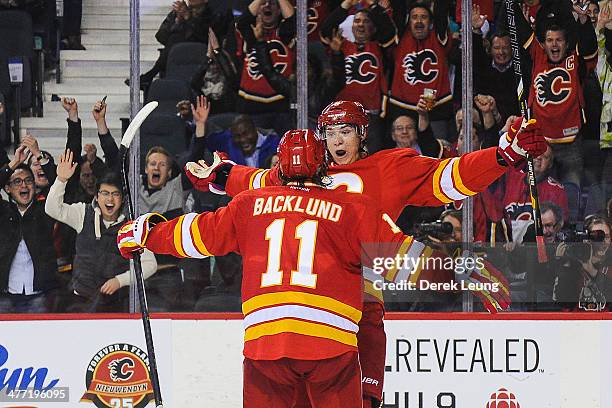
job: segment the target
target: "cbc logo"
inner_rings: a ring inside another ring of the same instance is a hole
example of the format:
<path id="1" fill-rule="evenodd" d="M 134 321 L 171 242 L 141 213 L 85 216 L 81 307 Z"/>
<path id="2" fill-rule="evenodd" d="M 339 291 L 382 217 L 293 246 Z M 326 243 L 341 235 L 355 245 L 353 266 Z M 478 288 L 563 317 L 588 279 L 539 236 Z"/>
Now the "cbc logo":
<path id="1" fill-rule="evenodd" d="M 495 392 L 491 394 L 489 401 L 486 406 L 486 408 L 520 408 L 520 405 L 516 399 L 515 395 L 506 389 L 504 388 L 500 388 Z"/>

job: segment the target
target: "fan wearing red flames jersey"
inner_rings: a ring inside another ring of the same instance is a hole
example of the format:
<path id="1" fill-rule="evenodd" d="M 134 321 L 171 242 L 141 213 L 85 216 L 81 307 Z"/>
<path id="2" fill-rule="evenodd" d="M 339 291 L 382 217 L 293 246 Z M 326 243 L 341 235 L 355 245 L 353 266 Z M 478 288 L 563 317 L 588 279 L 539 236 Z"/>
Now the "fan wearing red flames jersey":
<path id="1" fill-rule="evenodd" d="M 298 385 L 305 381 L 309 401 L 312 407 L 339 408 L 362 407 L 361 373 L 357 351 L 357 333 L 362 313 L 362 285 L 361 264 L 372 260 L 374 255 L 403 256 L 411 251 L 412 239 L 403 235 L 390 219 L 379 210 L 375 202 L 366 196 L 335 192 L 324 188 L 326 169 L 324 143 L 311 130 L 295 130 L 286 133 L 279 145 L 280 175 L 285 185 L 240 193 L 228 205 L 214 212 L 198 214 L 192 213 L 164 223 L 157 214 L 146 214 L 122 227 L 118 235 L 118 246 L 124 256 L 131 257 L 132 253 L 146 248 L 154 252 L 194 258 L 237 252 L 243 256 L 242 295 L 245 333 L 243 406 L 256 408 L 267 407 L 291 407 Z"/>
<path id="2" fill-rule="evenodd" d="M 361 103 L 369 113 L 380 114 L 382 96 L 387 90 L 387 83 L 384 75 L 383 58 L 383 49 L 395 44 L 397 40 L 396 29 L 390 17 L 385 13 L 385 9 L 374 1 L 369 7 L 357 11 L 354 15 L 352 27 L 354 42 L 343 37 L 340 52 L 344 55 L 343 66 L 345 73 L 345 85 L 335 99 L 354 101 Z M 338 30 L 338 26 L 348 17 L 350 9 L 355 1 L 344 0 L 339 7 L 330 14 L 321 27 L 321 37 L 329 40 L 334 34 L 334 30 Z"/>
<path id="3" fill-rule="evenodd" d="M 452 40 L 448 27 L 449 0 L 435 1 L 435 13 L 425 3 L 415 2 L 408 8 L 408 21 L 405 32 L 401 36 L 398 44 L 393 51 L 394 66 L 390 96 L 383 99 L 383 117 L 388 117 L 391 121 L 401 115 L 408 115 L 416 119 L 417 115 L 416 108 L 421 95 L 432 95 L 435 100 L 435 106 L 430 113 L 431 119 L 434 123 L 434 133 L 440 133 L 436 131 L 438 121 L 451 119 L 452 115 L 452 98 L 448 70 L 448 56 L 452 46 Z M 445 133 L 435 135 L 439 137 L 446 137 Z"/>
<path id="4" fill-rule="evenodd" d="M 237 112 L 251 115 L 258 128 L 273 129 L 280 135 L 284 133 L 290 120 L 289 108 L 290 102 L 288 98 L 274 89 L 261 72 L 255 54 L 255 39 L 252 27 L 256 26 L 256 22 L 259 18 L 263 25 L 263 34 L 274 68 L 287 79 L 294 73 L 295 57 L 295 11 L 289 0 L 253 0 L 246 11 L 239 17 L 236 23 L 237 51 L 237 59 L 243 63 L 236 108 Z"/>
<path id="5" fill-rule="evenodd" d="M 575 27 L 549 26 L 544 33 L 544 42 L 540 44 L 522 13 L 517 14 L 517 29 L 524 48 L 528 51 L 532 61 L 531 86 L 528 103 L 533 115 L 537 119 L 548 142 L 553 150 L 557 164 L 557 172 L 561 183 L 570 182 L 580 185 L 583 166 L 580 134 L 584 115 L 583 109 L 585 101 L 583 96 L 582 83 L 588 72 L 595 68 L 597 55 L 597 42 L 594 29 L 587 15 L 578 7 L 574 7 L 581 12 L 575 25 L 578 40 L 574 50 L 570 46 L 568 30 Z"/>
<path id="6" fill-rule="evenodd" d="M 439 206 L 457 199 L 461 199 L 480 191 L 506 171 L 508 164 L 520 165 L 526 152 L 538 157 L 545 148 L 545 143 L 535 127 L 514 133 L 509 141 L 505 136 L 497 148 L 486 149 L 455 158 L 442 160 L 420 156 L 413 149 L 400 149 L 384 150 L 368 157 L 364 147 L 367 136 L 368 121 L 364 108 L 357 102 L 339 101 L 331 104 L 324 110 L 319 119 L 320 132 L 328 136 L 326 140 L 328 153 L 332 162 L 328 170 L 331 180 L 327 188 L 370 196 L 394 221 L 406 205 L 427 206 Z M 380 401 L 382 397 L 385 357 L 385 336 L 383 322 L 384 308 L 381 291 L 375 290 L 373 283 L 379 278 L 366 274 L 365 279 L 366 302 L 364 306 L 364 317 L 360 323 L 359 334 L 359 350 L 364 376 L 374 380 L 363 384 L 364 395 Z M 185 171 L 197 190 L 225 191 L 232 196 L 242 191 L 280 184 L 278 169 L 262 170 L 233 165 L 226 161 L 219 161 L 210 166 L 206 165 L 189 167 Z M 507 307 L 508 289 L 502 285 L 500 292 L 475 292 L 487 309 L 493 311 Z M 503 277 L 487 269 L 474 271 L 474 278 L 492 281 L 504 281 Z M 412 282 L 431 279 L 427 270 L 416 270 L 409 276 Z M 435 279 L 454 280 L 455 276 L 451 273 Z M 428 255 L 423 245 L 419 243 L 420 254 Z"/>

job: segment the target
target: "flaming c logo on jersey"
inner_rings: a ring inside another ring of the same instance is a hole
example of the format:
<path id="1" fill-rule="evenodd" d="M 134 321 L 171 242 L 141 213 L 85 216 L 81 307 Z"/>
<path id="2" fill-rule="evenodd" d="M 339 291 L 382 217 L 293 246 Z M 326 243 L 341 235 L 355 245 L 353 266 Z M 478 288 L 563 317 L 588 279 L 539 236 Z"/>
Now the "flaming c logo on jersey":
<path id="1" fill-rule="evenodd" d="M 543 72 L 537 75 L 534 81 L 534 86 L 536 90 L 536 97 L 538 102 L 541 106 L 545 106 L 548 104 L 561 104 L 568 98 L 572 90 L 571 76 L 564 68 L 558 67 L 549 71 Z"/>
<path id="2" fill-rule="evenodd" d="M 88 365 L 86 373 L 86 383 L 87 389 L 80 402 L 90 402 L 99 408 L 122 408 L 126 407 L 141 408 L 145 407 L 150 401 L 154 399 L 152 386 L 149 373 L 147 354 L 138 347 L 124 343 L 117 343 L 103 348 L 94 355 Z"/>
<path id="3" fill-rule="evenodd" d="M 366 84 L 370 83 L 376 79 L 376 71 L 378 68 L 378 60 L 374 54 L 367 52 L 346 56 L 345 59 L 345 65 L 346 85 L 355 82 L 362 84 Z"/>
<path id="4" fill-rule="evenodd" d="M 405 55 L 402 66 L 404 69 L 404 80 L 408 83 L 412 85 L 419 83 L 429 83 L 435 80 L 439 71 L 437 67 L 438 61 L 437 55 L 431 49 L 426 49 L 419 51 L 410 53 Z"/>

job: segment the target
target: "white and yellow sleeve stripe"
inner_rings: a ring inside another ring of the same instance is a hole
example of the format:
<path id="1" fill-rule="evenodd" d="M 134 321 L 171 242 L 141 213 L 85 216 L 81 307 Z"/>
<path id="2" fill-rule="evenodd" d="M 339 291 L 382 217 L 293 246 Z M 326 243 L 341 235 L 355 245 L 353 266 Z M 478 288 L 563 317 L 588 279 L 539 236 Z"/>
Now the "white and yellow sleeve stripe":
<path id="1" fill-rule="evenodd" d="M 463 182 L 459 169 L 459 166 L 461 158 L 454 158 L 444 160 L 440 163 L 434 173 L 433 180 L 433 193 L 441 202 L 446 203 L 462 200 L 476 193 L 467 188 Z"/>
<path id="2" fill-rule="evenodd" d="M 250 178 L 249 183 L 249 189 L 257 189 L 262 188 L 266 186 L 265 182 L 265 178 L 267 174 L 270 170 L 269 169 L 265 170 L 260 169 L 253 173 Z"/>
<path id="3" fill-rule="evenodd" d="M 173 244 L 178 254 L 182 257 L 196 258 L 201 259 L 212 255 L 206 247 L 202 239 L 201 233 L 198 226 L 198 218 L 206 214 L 189 213 L 179 217 L 176 224 L 175 224 L 173 236 Z"/>

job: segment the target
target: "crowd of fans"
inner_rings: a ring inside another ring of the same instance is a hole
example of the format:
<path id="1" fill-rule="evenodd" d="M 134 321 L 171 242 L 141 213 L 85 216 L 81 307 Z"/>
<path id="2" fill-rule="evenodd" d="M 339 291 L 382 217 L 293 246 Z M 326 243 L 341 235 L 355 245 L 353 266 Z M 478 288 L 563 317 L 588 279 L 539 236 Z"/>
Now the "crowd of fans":
<path id="1" fill-rule="evenodd" d="M 516 26 L 530 111 L 545 134 L 550 149 L 534 162 L 549 263 L 537 264 L 531 200 L 525 171 L 510 171 L 474 200 L 474 240 L 511 280 L 514 310 L 607 310 L 612 288 L 608 275 L 611 264 L 612 116 L 612 5 L 608 2 L 552 0 L 524 0 L 515 4 Z M 416 149 L 422 155 L 445 159 L 464 153 L 464 125 L 461 112 L 461 35 L 473 36 L 474 94 L 472 136 L 475 148 L 493 147 L 520 113 L 512 61 L 511 40 L 502 3 L 489 0 L 474 1 L 472 22 L 460 22 L 460 5 L 444 0 L 429 2 L 397 0 L 308 0 L 308 115 L 313 128 L 323 107 L 335 100 L 359 101 L 369 112 L 368 153 L 395 147 Z M 253 0 L 238 12 L 214 10 L 206 0 L 176 1 L 155 37 L 165 47 L 153 68 L 141 75 L 140 83 L 145 92 L 158 75 L 163 78 L 171 46 L 185 41 L 208 44 L 207 56 L 193 77 L 183 79 L 192 87 L 193 99 L 177 103 L 177 114 L 186 124 L 185 152 L 173 156 L 163 144 L 144 152 L 144 170 L 138 186 L 140 212 L 157 212 L 171 219 L 185 212 L 212 210 L 227 203 L 229 198 L 195 190 L 181 169 L 188 160 L 211 159 L 211 152 L 224 151 L 234 163 L 263 168 L 274 166 L 279 136 L 295 126 L 296 75 L 296 21 L 294 3 L 288 0 Z M 118 148 L 106 122 L 106 102 L 97 101 L 91 111 L 97 125 L 103 161 L 94 145 L 83 146 L 77 100 L 62 98 L 69 126 L 65 153 L 56 161 L 40 148 L 33 134 L 23 138 L 13 157 L 0 158 L 0 181 L 8 197 L 0 202 L 0 312 L 81 311 L 118 311 L 127 309 L 128 265 L 119 255 L 113 239 L 125 216 L 123 193 L 118 177 Z M 235 255 L 191 262 L 144 253 L 142 266 L 151 289 L 163 307 L 175 310 L 239 310 L 240 259 Z M 462 228 L 461 201 L 446 208 L 406 208 L 397 223 L 404 231 L 452 253 L 460 245 Z M 452 310 L 459 303 L 456 295 L 431 294 L 395 302 L 399 310 Z M 403 188 L 388 179 L 390 189 Z M 452 232 L 441 226 L 449 222 Z"/>

